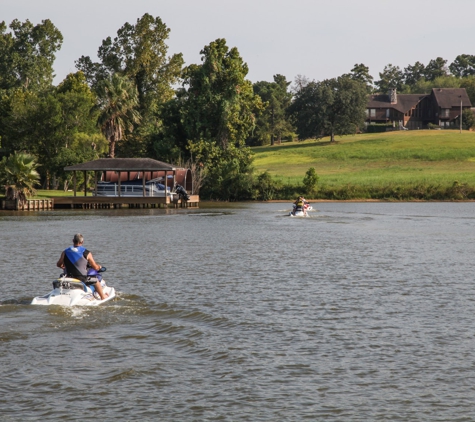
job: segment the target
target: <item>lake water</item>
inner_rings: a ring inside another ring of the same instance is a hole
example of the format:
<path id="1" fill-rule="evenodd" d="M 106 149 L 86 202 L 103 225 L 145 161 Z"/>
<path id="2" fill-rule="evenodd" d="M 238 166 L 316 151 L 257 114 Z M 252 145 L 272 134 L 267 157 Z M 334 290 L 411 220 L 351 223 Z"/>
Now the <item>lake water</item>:
<path id="1" fill-rule="evenodd" d="M 475 299 L 474 288 L 475 220 L 474 203 L 316 203 L 310 218 L 289 218 L 290 203 L 203 205 L 197 210 L 119 210 L 55 211 L 20 214 L 0 213 L 0 274 L 3 289 L 0 304 L 0 421 L 68 420 L 261 421 L 475 421 Z M 103 277 L 119 291 L 117 299 L 95 309 L 30 306 L 31 297 L 46 294 L 59 271 L 54 265 L 76 232 L 82 233 L 97 262 L 109 268 Z"/>

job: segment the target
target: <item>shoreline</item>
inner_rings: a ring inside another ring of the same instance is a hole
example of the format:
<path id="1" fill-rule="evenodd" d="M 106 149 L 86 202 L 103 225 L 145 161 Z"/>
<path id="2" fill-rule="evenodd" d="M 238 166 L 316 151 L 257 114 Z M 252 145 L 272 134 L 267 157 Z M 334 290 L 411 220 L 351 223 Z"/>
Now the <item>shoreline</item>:
<path id="1" fill-rule="evenodd" d="M 475 202 L 475 200 L 471 199 L 455 200 L 456 199 L 438 200 L 422 200 L 418 199 L 410 200 L 397 200 L 363 199 L 334 200 L 326 199 L 307 199 L 306 201 L 310 203 L 316 203 L 349 202 L 355 202 L 364 203 L 368 202 L 381 203 L 385 202 L 388 203 L 412 203 L 416 202 L 425 203 L 434 203 L 441 202 L 439 203 L 452 202 L 456 203 L 467 202 Z M 246 202 L 275 203 L 279 203 L 294 202 L 294 200 L 269 200 L 267 201 L 243 201 Z M 214 202 L 213 200 L 208 202 Z"/>

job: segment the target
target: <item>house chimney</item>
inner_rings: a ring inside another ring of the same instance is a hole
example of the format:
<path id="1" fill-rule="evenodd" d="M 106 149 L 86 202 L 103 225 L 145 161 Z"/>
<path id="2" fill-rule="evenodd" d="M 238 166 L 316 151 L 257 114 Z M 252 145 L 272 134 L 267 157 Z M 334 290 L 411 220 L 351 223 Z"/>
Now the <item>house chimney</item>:
<path id="1" fill-rule="evenodd" d="M 392 104 L 397 104 L 397 95 L 396 88 L 390 88 L 389 91 L 388 95 L 389 95 L 391 105 Z"/>

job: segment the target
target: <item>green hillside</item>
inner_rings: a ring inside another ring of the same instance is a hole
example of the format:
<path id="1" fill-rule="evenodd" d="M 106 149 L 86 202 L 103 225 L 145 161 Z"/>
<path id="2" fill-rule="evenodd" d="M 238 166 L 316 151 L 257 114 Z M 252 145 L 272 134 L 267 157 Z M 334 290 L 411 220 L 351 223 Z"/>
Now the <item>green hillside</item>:
<path id="1" fill-rule="evenodd" d="M 255 165 L 259 172 L 267 171 L 284 185 L 294 186 L 301 185 L 306 172 L 310 167 L 314 167 L 319 177 L 317 197 L 331 199 L 475 199 L 475 132 L 462 131 L 422 130 L 420 131 L 405 131 L 338 137 L 335 143 L 331 144 L 328 139 L 289 143 L 276 146 L 254 147 Z"/>

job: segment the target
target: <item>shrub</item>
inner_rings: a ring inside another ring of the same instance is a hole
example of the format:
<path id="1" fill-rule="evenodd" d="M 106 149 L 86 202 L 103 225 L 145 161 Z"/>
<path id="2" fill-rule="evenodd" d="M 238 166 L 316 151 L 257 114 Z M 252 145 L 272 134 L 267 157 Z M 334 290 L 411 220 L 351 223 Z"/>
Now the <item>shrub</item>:
<path id="1" fill-rule="evenodd" d="M 475 126 L 475 116 L 471 109 L 464 109 L 462 113 L 462 123 L 463 129 L 468 130 Z"/>
<path id="2" fill-rule="evenodd" d="M 8 158 L 4 156 L 0 164 L 0 184 L 5 187 L 7 200 L 13 200 L 17 199 L 21 202 L 25 201 L 29 196 L 33 196 L 35 193 L 35 187 L 38 183 L 39 179 L 39 175 L 36 169 L 38 166 L 35 157 L 30 154 L 21 152 L 12 154 Z"/>
<path id="3" fill-rule="evenodd" d="M 393 129 L 393 125 L 391 124 L 377 124 L 371 123 L 373 124 L 369 124 L 366 129 L 367 133 L 376 133 L 385 132 L 389 129 Z"/>
<path id="4" fill-rule="evenodd" d="M 315 168 L 311 167 L 307 171 L 305 176 L 303 180 L 303 184 L 305 188 L 306 194 L 310 196 L 314 195 L 316 193 L 317 187 L 318 177 L 316 173 Z"/>
<path id="5" fill-rule="evenodd" d="M 271 175 L 267 171 L 257 176 L 257 185 L 255 186 L 254 193 L 255 198 L 253 199 L 263 200 L 265 201 L 274 199 L 277 191 L 281 188 L 281 183 L 273 179 Z"/>

